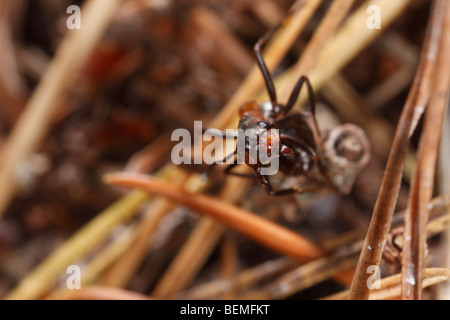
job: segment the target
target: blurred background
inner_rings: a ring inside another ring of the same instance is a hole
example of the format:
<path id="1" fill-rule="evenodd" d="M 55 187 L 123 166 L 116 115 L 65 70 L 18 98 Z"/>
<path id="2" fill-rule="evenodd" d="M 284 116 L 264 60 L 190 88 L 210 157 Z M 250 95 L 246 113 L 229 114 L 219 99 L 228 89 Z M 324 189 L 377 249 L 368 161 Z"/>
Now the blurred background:
<path id="1" fill-rule="evenodd" d="M 35 113 L 46 118 L 40 136 L 21 163 L 16 163 L 10 200 L 5 204 L 0 222 L 0 297 L 4 297 L 41 262 L 76 232 L 123 195 L 124 191 L 103 183 L 102 174 L 124 170 L 153 174 L 170 163 L 171 133 L 178 128 L 192 129 L 195 120 L 210 124 L 237 90 L 254 65 L 253 46 L 259 38 L 289 15 L 294 0 L 194 0 L 119 1 L 100 36 L 86 56 L 84 48 L 72 48 L 70 54 L 80 59 L 80 67 L 63 80 L 70 84 L 59 93 L 50 112 Z M 364 129 L 371 143 L 371 161 L 359 175 L 350 194 L 326 193 L 306 200 L 300 196 L 270 197 L 254 180 L 237 203 L 244 208 L 302 234 L 316 243 L 324 243 L 345 232 L 367 228 L 378 191 L 394 131 L 413 79 L 426 29 L 431 1 L 418 0 L 410 2 L 404 11 L 371 42 L 317 91 L 319 126 L 324 129 L 343 122 L 355 123 Z M 84 6 L 86 1 L 48 0 L 0 0 L 0 157 L 14 148 L 9 141 L 20 120 L 65 38 L 80 31 L 68 29 L 66 23 L 71 14 L 65 11 L 71 5 Z M 183 207 L 171 207 L 149 238 L 144 239 L 136 270 L 119 287 L 146 295 L 152 292 L 201 219 L 197 214 Z M 197 273 L 185 284 L 183 290 L 238 273 L 267 261 L 275 261 L 280 255 L 230 230 L 221 231 L 216 244 L 204 258 Z M 323 1 L 273 73 L 277 76 L 297 62 L 333 1 Z M 146 221 L 152 204 L 141 206 L 134 218 L 113 227 L 106 238 L 73 263 L 84 266 L 125 231 Z M 334 280 L 328 279 L 304 290 L 290 293 L 289 298 L 319 298 L 346 288 Z M 397 206 L 398 212 L 405 208 L 416 147 L 421 128 L 414 135 Z M 212 172 L 207 193 L 216 196 L 224 184 L 225 174 L 218 168 Z M 119 253 L 90 283 L 108 286 L 108 272 L 120 258 Z M 443 260 L 440 238 L 435 236 L 430 243 L 436 264 Z M 383 275 L 398 271 L 398 260 L 383 263 Z M 207 166 L 184 165 L 179 169 L 191 173 L 201 173 Z M 64 281 L 64 274 L 44 290 L 47 294 Z M 356 0 L 350 11 L 350 15 L 366 1 Z M 33 135 L 34 127 L 23 127 L 19 129 Z M 292 265 L 286 264 L 284 270 L 292 270 Z"/>

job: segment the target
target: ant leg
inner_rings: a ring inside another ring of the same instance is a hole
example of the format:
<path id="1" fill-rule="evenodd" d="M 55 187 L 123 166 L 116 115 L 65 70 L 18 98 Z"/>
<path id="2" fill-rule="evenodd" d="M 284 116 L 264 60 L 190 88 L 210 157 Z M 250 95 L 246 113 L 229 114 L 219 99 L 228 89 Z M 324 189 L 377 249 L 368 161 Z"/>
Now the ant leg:
<path id="1" fill-rule="evenodd" d="M 316 101 L 314 92 L 310 82 L 307 76 L 302 75 L 296 84 L 286 105 L 284 112 L 285 115 L 292 109 L 297 101 L 303 85 L 305 82 L 307 87 L 308 92 L 308 96 L 310 107 L 310 112 L 312 119 L 312 126 L 314 137 L 318 145 L 320 145 L 322 141 L 320 130 L 317 123 L 315 113 L 316 105 Z"/>
<path id="2" fill-rule="evenodd" d="M 302 149 L 308 153 L 311 157 L 314 160 L 318 158 L 316 151 L 315 151 L 309 146 L 305 143 L 292 137 L 288 136 L 284 134 L 280 134 L 281 141 L 282 140 L 287 140 L 297 145 Z M 276 124 L 277 127 L 281 127 L 280 125 L 286 122 L 293 120 L 299 120 L 299 122 L 306 121 L 310 118 L 306 115 L 301 113 L 297 113 L 287 116 L 286 116 L 280 120 L 277 121 Z M 315 140 L 316 144 L 317 144 L 316 134 L 313 131 L 313 136 Z M 321 141 L 320 139 L 319 142 Z"/>
<path id="3" fill-rule="evenodd" d="M 290 111 L 295 105 L 297 101 L 301 91 L 303 84 L 306 83 L 308 92 L 308 96 L 310 104 L 311 112 L 312 115 L 315 115 L 315 95 L 309 80 L 307 76 L 303 75 L 302 75 L 297 82 L 292 91 L 288 101 L 285 108 L 284 113 L 285 115 L 290 112 Z"/>
<path id="4" fill-rule="evenodd" d="M 277 100 L 276 93 L 272 78 L 265 63 L 261 53 L 262 47 L 266 44 L 273 33 L 277 30 L 279 26 L 273 29 L 266 34 L 255 44 L 254 49 L 256 56 L 258 65 L 263 75 L 268 93 L 273 106 L 274 108 L 277 104 Z"/>
<path id="5" fill-rule="evenodd" d="M 233 172 L 231 171 L 238 165 L 240 165 L 237 163 L 232 163 L 234 164 L 230 164 L 225 170 L 225 172 L 226 174 L 241 177 L 250 178 L 254 178 L 254 176 L 253 174 L 249 174 Z"/>
<path id="6" fill-rule="evenodd" d="M 202 175 L 201 180 L 202 182 L 206 181 L 206 180 L 208 176 L 211 171 L 217 164 L 215 161 L 214 163 L 210 164 L 207 169 L 206 169 Z M 236 150 L 232 153 L 231 153 L 225 157 L 222 161 L 224 163 L 228 162 L 229 160 L 237 155 L 237 151 Z"/>
<path id="7" fill-rule="evenodd" d="M 300 189 L 295 186 L 290 187 L 285 189 L 275 190 L 272 185 L 268 176 L 264 175 L 262 175 L 259 168 L 258 167 L 255 171 L 256 177 L 259 183 L 263 186 L 265 190 L 269 195 L 276 196 L 288 195 L 296 193 L 304 193 L 318 190 L 320 188 L 314 187 Z"/>
<path id="8" fill-rule="evenodd" d="M 296 145 L 301 149 L 306 152 L 310 156 L 312 160 L 317 162 L 318 160 L 319 159 L 317 154 L 314 149 L 309 146 L 300 140 L 298 140 L 292 137 L 288 136 L 284 134 L 280 134 L 280 139 L 282 140 L 291 142 L 291 143 Z"/>

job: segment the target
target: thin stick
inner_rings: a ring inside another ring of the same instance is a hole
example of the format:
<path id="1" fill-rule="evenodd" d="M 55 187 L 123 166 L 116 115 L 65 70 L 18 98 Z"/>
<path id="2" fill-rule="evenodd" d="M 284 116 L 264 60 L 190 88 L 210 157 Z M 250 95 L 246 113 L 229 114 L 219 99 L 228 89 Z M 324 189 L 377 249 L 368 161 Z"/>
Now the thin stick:
<path id="1" fill-rule="evenodd" d="M 83 288 L 86 286 L 91 285 L 101 274 L 129 248 L 136 236 L 136 226 L 134 225 L 129 227 L 121 234 L 109 244 L 99 253 L 94 256 L 87 266 L 82 268 L 81 273 L 82 274 L 81 281 L 81 287 Z M 53 291 L 45 298 L 49 300 L 58 300 L 62 299 L 72 290 L 67 288 L 65 283 Z"/>
<path id="2" fill-rule="evenodd" d="M 250 52 L 236 37 L 213 11 L 202 7 L 197 7 L 192 13 L 194 23 L 200 28 L 201 32 L 206 33 L 211 40 L 215 42 L 218 47 L 216 50 L 225 56 L 225 57 L 230 63 L 233 66 L 243 75 L 247 74 L 253 65 L 254 63 L 253 57 Z"/>
<path id="3" fill-rule="evenodd" d="M 129 173 L 113 173 L 105 175 L 105 182 L 115 185 L 136 188 L 140 188 L 151 192 L 155 194 L 161 195 L 187 206 L 197 212 L 211 216 L 239 232 L 257 241 L 274 250 L 298 259 L 300 261 L 309 261 L 324 255 L 324 251 L 308 240 L 290 230 L 273 223 L 263 218 L 253 214 L 239 207 L 233 205 L 202 194 L 192 194 L 185 191 L 170 184 L 149 176 Z"/>
<path id="4" fill-rule="evenodd" d="M 314 260 L 299 267 L 287 273 L 278 279 L 266 286 L 255 290 L 242 296 L 241 299 L 245 300 L 250 299 L 266 300 L 267 299 L 282 299 L 290 296 L 297 292 L 301 291 L 338 274 L 346 269 L 354 266 L 358 257 L 357 253 L 354 249 L 352 254 L 347 253 L 341 256 L 337 255 Z"/>
<path id="5" fill-rule="evenodd" d="M 185 288 L 192 280 L 203 265 L 205 261 L 209 256 L 225 230 L 224 226 L 211 217 L 203 217 L 197 225 L 194 231 L 190 236 L 158 283 L 152 294 L 152 296 L 162 299 L 170 297 L 175 293 Z M 206 238 L 209 242 L 204 242 Z"/>
<path id="6" fill-rule="evenodd" d="M 237 247 L 235 242 L 230 233 L 226 233 L 222 239 L 221 248 L 220 271 L 220 277 L 226 281 L 230 281 L 236 277 L 238 266 L 238 256 Z M 226 300 L 231 300 L 236 299 L 236 292 L 232 289 L 226 292 L 221 295 L 221 299 Z"/>
<path id="7" fill-rule="evenodd" d="M 163 198 L 156 198 L 148 207 L 147 211 L 143 219 L 140 223 L 136 233 L 136 237 L 129 248 L 104 275 L 102 280 L 102 284 L 109 287 L 125 287 L 138 269 L 152 243 L 152 236 L 157 229 L 162 219 L 175 205 Z M 187 173 L 180 171 L 179 176 L 176 177 L 171 181 L 174 185 L 181 186 L 185 183 L 188 177 Z"/>
<path id="8" fill-rule="evenodd" d="M 322 20 L 313 37 L 307 46 L 299 60 L 293 68 L 292 72 L 297 75 L 308 74 L 310 70 L 314 65 L 318 55 L 322 50 L 329 38 L 332 36 L 336 29 L 341 23 L 347 15 L 355 0 L 334 0 L 331 4 L 325 16 Z M 297 79 L 296 80 L 293 76 L 291 85 L 286 85 L 281 88 L 280 97 L 288 97 Z"/>
<path id="9" fill-rule="evenodd" d="M 212 281 L 198 286 L 176 296 L 174 298 L 191 300 L 212 299 L 218 297 L 219 294 L 227 292 L 232 289 L 236 292 L 242 292 L 245 288 L 254 287 L 257 283 L 281 273 L 289 271 L 295 267 L 298 263 L 286 257 L 279 259 L 268 261 L 239 273 L 233 281 L 226 281 L 221 279 Z M 450 222 L 450 196 L 446 194 L 435 198 L 430 202 L 431 214 L 435 218 L 430 221 L 427 226 L 427 234 L 429 238 L 446 230 Z M 345 250 L 346 254 L 329 258 L 332 263 L 338 258 L 344 263 L 346 258 L 355 254 L 354 252 L 361 249 L 365 230 L 357 229 L 328 240 L 320 245 L 329 252 L 341 247 L 353 248 L 353 250 Z M 295 289 L 295 286 L 283 287 L 291 289 L 290 294 L 297 292 L 303 288 L 300 281 L 300 287 Z M 400 217 L 406 213 L 403 211 L 395 214 Z M 403 223 L 403 219 L 398 219 L 397 224 Z M 335 274 L 329 274 L 330 277 Z M 321 259 L 315 261 L 323 260 Z"/>
<path id="10" fill-rule="evenodd" d="M 437 61 L 438 68 L 436 74 L 430 104 L 427 110 L 423 132 L 420 141 L 418 155 L 418 162 L 413 180 L 408 203 L 408 207 L 405 224 L 405 239 L 402 254 L 402 299 L 407 300 L 420 300 L 422 296 L 422 285 L 426 236 L 426 229 L 429 213 L 429 208 L 428 204 L 432 196 L 438 151 L 445 112 L 447 106 L 450 82 L 450 6 L 446 0 L 438 0 L 434 2 L 435 11 L 446 17 L 445 21 L 441 46 Z"/>
<path id="11" fill-rule="evenodd" d="M 423 96 L 427 96 L 430 89 L 429 85 L 430 81 L 422 81 L 422 79 L 429 79 L 434 68 L 434 58 L 437 44 L 439 40 L 435 38 L 436 31 L 440 29 L 439 19 L 432 18 L 429 27 L 426 42 L 421 54 L 421 61 L 417 71 L 414 83 L 402 112 L 395 134 L 388 160 L 380 191 L 373 212 L 372 217 L 358 263 L 351 289 L 350 299 L 368 299 L 370 290 L 366 284 L 368 278 L 371 274 L 366 272 L 369 266 L 378 266 L 383 252 L 387 237 L 389 231 L 401 181 L 403 164 L 407 153 L 409 136 L 412 129 L 413 116 L 417 107 L 423 107 L 417 104 L 418 101 L 423 101 Z"/>
<path id="12" fill-rule="evenodd" d="M 397 274 L 380 280 L 380 289 L 372 292 L 369 297 L 370 300 L 383 300 L 399 298 L 401 295 L 401 274 Z M 444 268 L 428 268 L 424 270 L 424 279 L 422 285 L 424 288 L 446 281 L 450 278 L 450 269 Z M 343 300 L 347 299 L 351 293 L 350 289 L 342 292 L 323 298 L 323 300 Z"/>
<path id="13" fill-rule="evenodd" d="M 16 170 L 43 139 L 47 131 L 59 97 L 75 80 L 78 71 L 102 35 L 121 0 L 112 0 L 108 1 L 98 0 L 89 0 L 83 8 L 82 29 L 77 31 L 70 31 L 61 46 L 43 78 L 34 93 L 8 139 L 0 160 L 0 205 L 0 218 L 17 190 L 17 183 L 15 175 Z"/>

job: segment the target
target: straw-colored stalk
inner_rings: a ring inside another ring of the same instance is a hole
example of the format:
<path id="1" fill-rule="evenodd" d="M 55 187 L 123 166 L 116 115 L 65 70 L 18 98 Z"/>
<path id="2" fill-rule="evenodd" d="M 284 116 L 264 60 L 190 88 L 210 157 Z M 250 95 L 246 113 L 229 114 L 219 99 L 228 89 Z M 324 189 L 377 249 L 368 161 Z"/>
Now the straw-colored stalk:
<path id="1" fill-rule="evenodd" d="M 426 40 L 421 53 L 421 61 L 417 70 L 414 83 L 411 89 L 400 118 L 396 131 L 383 178 L 382 183 L 373 212 L 370 224 L 360 256 L 351 289 L 350 299 L 364 300 L 369 298 L 369 293 L 370 289 L 367 285 L 367 279 L 372 275 L 366 272 L 370 266 L 372 268 L 379 265 L 390 227 L 401 182 L 403 166 L 407 153 L 410 134 L 413 130 L 413 119 L 418 109 L 423 108 L 426 98 L 430 96 L 431 85 L 430 81 L 434 68 L 436 52 L 436 47 L 440 40 L 435 35 L 439 35 L 442 24 L 439 18 L 440 12 L 434 12 L 430 21 Z"/>

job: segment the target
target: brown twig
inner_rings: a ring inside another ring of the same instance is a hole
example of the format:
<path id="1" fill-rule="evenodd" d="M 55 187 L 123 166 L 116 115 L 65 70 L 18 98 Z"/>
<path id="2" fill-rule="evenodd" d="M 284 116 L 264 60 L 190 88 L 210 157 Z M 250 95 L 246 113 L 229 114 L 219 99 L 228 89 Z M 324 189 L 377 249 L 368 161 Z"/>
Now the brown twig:
<path id="1" fill-rule="evenodd" d="M 295 293 L 310 287 L 340 273 L 344 270 L 354 266 L 358 257 L 357 255 L 359 248 L 354 246 L 354 248 L 344 254 L 338 254 L 314 260 L 299 267 L 285 274 L 265 287 L 256 289 L 253 291 L 243 295 L 241 298 L 245 300 L 248 299 L 256 299 L 260 300 L 271 299 L 282 299 L 290 296 Z"/>
<path id="2" fill-rule="evenodd" d="M 366 284 L 367 280 L 370 275 L 366 271 L 369 266 L 378 266 L 379 264 L 390 227 L 401 181 L 403 164 L 407 153 L 409 136 L 412 131 L 413 117 L 417 108 L 421 108 L 426 100 L 423 98 L 429 96 L 430 86 L 430 78 L 434 69 L 436 45 L 439 40 L 435 36 L 437 31 L 442 27 L 438 17 L 439 13 L 434 12 L 429 25 L 430 25 L 424 47 L 421 56 L 421 61 L 416 73 L 415 81 L 411 89 L 407 100 L 402 112 L 395 134 L 379 194 L 373 212 L 372 217 L 358 263 L 351 289 L 350 299 L 358 299 L 356 300 L 368 299 L 370 290 Z"/>
<path id="3" fill-rule="evenodd" d="M 201 33 L 205 33 L 209 40 L 210 38 L 218 47 L 215 52 L 220 52 L 229 62 L 233 66 L 243 75 L 247 74 L 253 65 L 253 57 L 250 52 L 230 31 L 216 14 L 211 10 L 205 8 L 199 7 L 193 11 L 192 16 L 195 25 L 199 28 Z"/>
<path id="4" fill-rule="evenodd" d="M 125 287 L 138 269 L 151 246 L 152 236 L 157 229 L 162 219 L 175 205 L 163 198 L 157 198 L 147 207 L 147 211 L 139 225 L 136 233 L 137 235 L 127 251 L 114 263 L 104 275 L 102 279 L 102 284 L 109 287 Z M 178 176 L 172 180 L 173 185 L 182 186 L 187 180 L 187 173 L 180 171 Z"/>
<path id="5" fill-rule="evenodd" d="M 429 213 L 429 208 L 428 204 L 432 196 L 436 166 L 443 121 L 448 100 L 448 95 L 450 84 L 450 6 L 446 0 L 439 0 L 434 3 L 436 11 L 445 18 L 442 41 L 437 60 L 438 67 L 434 80 L 434 85 L 429 106 L 426 113 L 424 127 L 419 146 L 418 155 L 418 161 L 411 188 L 405 224 L 406 229 L 402 259 L 402 299 L 407 300 L 420 300 L 422 296 L 422 284 L 426 238 L 426 229 Z"/>
<path id="6" fill-rule="evenodd" d="M 179 291 L 184 289 L 199 271 L 215 247 L 226 228 L 215 219 L 205 215 L 200 221 L 158 283 L 153 292 L 153 296 L 160 298 L 168 297 Z M 221 200 L 231 203 L 236 203 L 244 193 L 250 182 L 235 177 L 227 180 L 219 196 Z"/>
<path id="7" fill-rule="evenodd" d="M 324 255 L 324 251 L 314 244 L 305 238 L 285 228 L 271 222 L 263 218 L 250 213 L 245 210 L 233 205 L 202 194 L 192 194 L 185 191 L 170 184 L 149 176 L 127 173 L 112 173 L 105 176 L 105 182 L 116 185 L 143 189 L 155 194 L 161 195 L 187 206 L 197 212 L 211 216 L 239 232 L 240 232 L 274 250 L 298 259 L 300 261 L 309 261 L 315 259 Z"/>
<path id="8" fill-rule="evenodd" d="M 397 274 L 380 280 L 380 289 L 372 292 L 368 299 L 373 300 L 385 300 L 399 298 L 401 295 L 401 274 Z M 450 269 L 442 268 L 428 268 L 424 270 L 424 277 L 422 286 L 427 287 L 446 281 L 450 278 Z M 326 300 L 341 300 L 348 299 L 351 293 L 350 289 L 324 298 L 322 299 Z"/>

